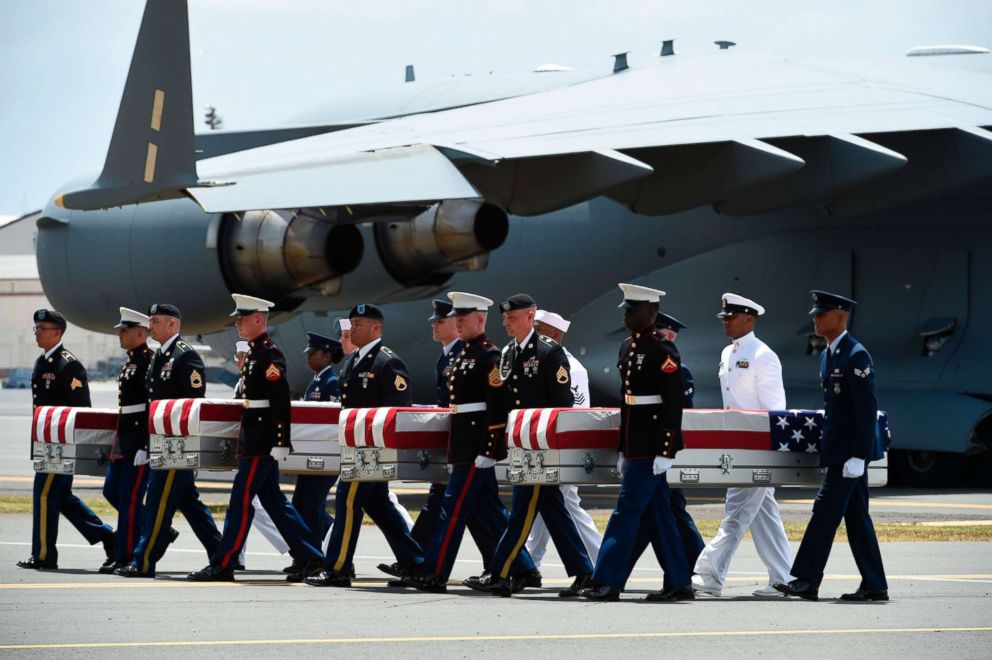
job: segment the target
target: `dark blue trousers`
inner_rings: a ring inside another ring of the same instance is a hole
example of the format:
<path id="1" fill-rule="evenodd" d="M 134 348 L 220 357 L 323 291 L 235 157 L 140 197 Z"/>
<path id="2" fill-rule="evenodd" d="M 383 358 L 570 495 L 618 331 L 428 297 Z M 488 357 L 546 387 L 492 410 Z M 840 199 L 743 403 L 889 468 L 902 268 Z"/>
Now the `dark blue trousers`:
<path id="1" fill-rule="evenodd" d="M 90 545 L 107 540 L 113 533 L 111 526 L 107 525 L 80 499 L 73 494 L 71 490 L 73 475 L 64 475 L 36 473 L 34 481 L 33 504 L 32 556 L 43 562 L 56 562 L 58 557 L 57 543 L 59 515 L 64 515 L 83 536 Z"/>
<path id="2" fill-rule="evenodd" d="M 514 486 L 512 508 L 506 530 L 499 542 L 493 561 L 495 574 L 504 579 L 509 577 L 512 563 L 524 548 L 537 514 L 541 515 L 569 576 L 592 574 L 592 564 L 574 522 L 566 510 L 563 497 L 559 486 Z"/>
<path id="3" fill-rule="evenodd" d="M 405 521 L 389 499 L 388 483 L 382 482 L 347 482 L 338 480 L 335 497 L 336 517 L 325 554 L 325 569 L 347 573 L 353 572 L 353 559 L 364 514 L 368 514 L 384 535 L 401 567 L 411 569 L 423 560 L 421 546 L 412 537 Z"/>
<path id="4" fill-rule="evenodd" d="M 652 470 L 653 458 L 628 460 L 616 506 L 610 518 L 604 537 L 593 578 L 596 583 L 618 588 L 623 587 L 629 574 L 638 534 L 646 515 L 650 518 L 649 537 L 657 558 L 665 573 L 666 584 L 674 586 L 685 586 L 690 584 L 691 576 L 670 504 L 670 491 L 665 474 L 654 476 Z"/>
<path id="5" fill-rule="evenodd" d="M 700 533 L 686 507 L 686 501 L 682 488 L 670 488 L 670 508 L 674 517 L 690 573 L 705 545 Z M 628 573 L 628 579 L 634 567 L 641 556 L 651 542 L 651 529 L 653 525 L 653 512 L 648 508 L 642 518 L 642 523 L 638 533 Z M 677 585 L 670 584 L 669 572 L 665 570 L 663 589 L 669 589 Z"/>
<path id="6" fill-rule="evenodd" d="M 222 537 L 216 549 L 210 556 L 210 564 L 224 568 L 232 567 L 236 563 L 247 536 L 254 513 L 252 501 L 256 495 L 289 547 L 291 556 L 300 563 L 324 559 L 320 549 L 320 539 L 305 523 L 300 515 L 279 488 L 279 477 L 278 462 L 270 456 L 240 456 L 237 472 L 232 487 L 230 503 Z"/>
<path id="7" fill-rule="evenodd" d="M 328 495 L 337 480 L 337 476 L 320 474 L 308 475 L 301 474 L 297 478 L 292 499 L 293 506 L 306 524 L 316 535 L 319 541 L 323 539 L 334 520 L 328 513 L 326 504 Z"/>
<path id="8" fill-rule="evenodd" d="M 443 483 L 431 484 L 426 503 L 419 514 L 411 533 L 423 549 L 427 547 L 440 517 L 447 485 Z M 492 572 L 491 562 L 496 550 L 498 539 L 490 522 L 483 518 L 478 508 L 473 508 L 467 519 L 467 528 L 479 551 L 483 561 L 483 571 Z"/>
<path id="9" fill-rule="evenodd" d="M 508 515 L 499 498 L 494 468 L 478 469 L 472 464 L 454 466 L 445 492 L 440 515 L 424 557 L 420 572 L 448 580 L 469 519 L 474 511 L 488 523 L 490 529 L 500 536 L 505 532 L 508 520 Z M 535 569 L 534 563 L 525 548 L 516 555 L 509 575 L 516 575 Z"/>
<path id="10" fill-rule="evenodd" d="M 130 563 L 141 534 L 141 526 L 144 513 L 144 500 L 150 470 L 148 464 L 134 467 L 133 460 L 126 457 L 110 462 L 105 478 L 103 493 L 108 502 L 118 511 L 116 552 L 115 561 L 122 564 Z"/>
<path id="11" fill-rule="evenodd" d="M 861 588 L 872 590 L 888 589 L 877 538 L 869 512 L 867 465 L 864 476 L 854 479 L 843 478 L 842 465 L 829 467 L 814 503 L 811 518 L 795 557 L 791 572 L 795 578 L 806 580 L 817 586 L 822 582 L 824 571 L 838 526 L 844 519 L 849 543 L 861 576 Z"/>
<path id="12" fill-rule="evenodd" d="M 151 470 L 147 487 L 141 537 L 134 551 L 133 563 L 142 572 L 154 571 L 158 560 L 163 556 L 168 545 L 168 531 L 171 527 L 173 518 L 177 509 L 182 513 L 209 556 L 215 552 L 222 537 L 209 510 L 200 499 L 198 490 L 195 485 L 196 471 L 174 470 Z"/>

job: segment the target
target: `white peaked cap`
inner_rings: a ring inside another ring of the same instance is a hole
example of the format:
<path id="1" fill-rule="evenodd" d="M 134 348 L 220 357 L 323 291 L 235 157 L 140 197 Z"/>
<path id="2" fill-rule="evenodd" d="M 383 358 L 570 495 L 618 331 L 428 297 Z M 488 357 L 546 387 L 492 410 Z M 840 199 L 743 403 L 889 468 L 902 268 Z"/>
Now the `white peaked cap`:
<path id="1" fill-rule="evenodd" d="M 720 318 L 736 313 L 745 313 L 757 316 L 763 315 L 765 311 L 764 307 L 754 301 L 739 295 L 730 292 L 722 294 L 721 305 L 722 311 L 717 317 Z"/>
<path id="2" fill-rule="evenodd" d="M 452 291 L 447 293 L 447 297 L 451 300 L 453 308 L 449 316 L 454 316 L 460 311 L 470 310 L 475 311 L 487 311 L 493 304 L 493 300 L 474 294 L 463 292 Z"/>
<path id="3" fill-rule="evenodd" d="M 656 303 L 660 301 L 660 298 L 666 295 L 664 291 L 638 285 L 623 283 L 619 283 L 618 286 L 624 294 L 624 302 L 619 306 L 622 307 L 628 302 L 645 302 Z"/>
<path id="4" fill-rule="evenodd" d="M 237 341 L 236 344 L 236 353 L 245 353 L 249 352 L 250 348 L 248 341 Z"/>
<path id="5" fill-rule="evenodd" d="M 270 308 L 274 306 L 274 303 L 263 299 L 242 294 L 231 294 L 236 306 L 236 310 L 229 316 L 241 316 L 257 312 L 267 312 Z"/>
<path id="6" fill-rule="evenodd" d="M 118 324 L 113 327 L 117 328 L 121 328 L 138 326 L 148 328 L 149 326 L 149 316 L 146 315 L 129 308 L 124 307 L 120 307 L 120 320 Z"/>
<path id="7" fill-rule="evenodd" d="M 342 332 L 351 330 L 351 323 L 350 319 L 343 318 L 338 320 L 339 325 Z"/>
<path id="8" fill-rule="evenodd" d="M 544 323 L 553 327 L 563 332 L 568 332 L 571 323 L 558 314 L 539 309 L 535 315 L 535 321 Z"/>

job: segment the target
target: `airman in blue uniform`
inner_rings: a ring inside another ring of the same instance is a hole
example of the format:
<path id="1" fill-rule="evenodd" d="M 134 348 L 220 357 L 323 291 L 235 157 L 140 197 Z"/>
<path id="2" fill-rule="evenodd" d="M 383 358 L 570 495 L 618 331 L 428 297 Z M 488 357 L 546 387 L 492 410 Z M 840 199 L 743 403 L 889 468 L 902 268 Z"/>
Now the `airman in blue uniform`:
<path id="1" fill-rule="evenodd" d="M 820 467 L 827 471 L 813 506 L 812 515 L 791 569 L 792 582 L 775 584 L 777 591 L 810 600 L 817 600 L 819 587 L 837 529 L 841 521 L 845 522 L 849 543 L 861 576 L 861 583 L 855 592 L 841 595 L 842 601 L 888 601 L 887 582 L 877 539 L 869 512 L 867 464 L 884 456 L 882 442 L 878 432 L 875 369 L 870 354 L 847 330 L 850 315 L 857 303 L 840 295 L 815 290 L 810 292 L 815 333 L 827 341 L 827 347 L 821 356 L 820 378 L 824 394 L 824 420 L 820 445 Z"/>

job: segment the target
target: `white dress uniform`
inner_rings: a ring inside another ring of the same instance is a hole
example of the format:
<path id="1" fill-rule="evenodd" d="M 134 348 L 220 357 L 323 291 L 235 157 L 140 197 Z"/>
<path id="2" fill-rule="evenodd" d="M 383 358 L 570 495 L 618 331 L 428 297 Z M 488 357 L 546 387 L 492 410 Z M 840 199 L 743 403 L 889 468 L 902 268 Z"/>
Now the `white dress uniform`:
<path id="1" fill-rule="evenodd" d="M 590 558 L 594 559 L 598 556 L 603 537 L 589 514 L 582 508 L 577 485 L 560 485 L 566 510 L 573 520 L 583 544 Z M 574 407 L 590 407 L 590 397 L 588 371 L 565 347 L 564 352 L 569 362 L 572 392 L 575 400 Z M 535 564 L 539 569 L 550 539 L 550 534 L 540 514 L 538 514 L 533 524 L 526 546 Z"/>
<path id="2" fill-rule="evenodd" d="M 728 488 L 725 506 L 725 516 L 716 535 L 705 547 L 697 560 L 694 571 L 704 578 L 708 577 L 723 585 L 732 556 L 749 528 L 758 554 L 768 570 L 770 583 L 788 582 L 792 579 L 789 573 L 792 563 L 791 551 L 772 486 L 747 488 Z M 718 372 L 724 409 L 786 409 L 786 400 L 782 378 L 782 368 L 778 356 L 752 332 L 732 342 L 723 350 Z M 755 595 L 768 595 L 768 589 L 762 588 Z"/>

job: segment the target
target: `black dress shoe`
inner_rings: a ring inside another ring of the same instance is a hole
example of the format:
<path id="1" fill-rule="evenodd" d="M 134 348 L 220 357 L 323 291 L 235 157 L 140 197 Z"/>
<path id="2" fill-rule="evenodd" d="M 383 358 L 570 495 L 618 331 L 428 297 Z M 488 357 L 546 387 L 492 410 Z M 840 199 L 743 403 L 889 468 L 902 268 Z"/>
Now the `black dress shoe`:
<path id="1" fill-rule="evenodd" d="M 339 571 L 329 570 L 321 570 L 318 574 L 304 579 L 305 583 L 311 586 L 324 587 L 351 587 L 351 580 L 348 574 Z"/>
<path id="2" fill-rule="evenodd" d="M 890 600 L 889 599 L 887 590 L 871 590 L 860 588 L 853 593 L 843 594 L 840 598 L 840 600 L 851 602 L 886 601 Z"/>
<path id="3" fill-rule="evenodd" d="M 562 598 L 575 598 L 579 596 L 582 590 L 592 586 L 592 576 L 589 574 L 581 574 L 575 576 L 573 583 L 566 589 L 559 592 L 558 596 Z"/>
<path id="4" fill-rule="evenodd" d="M 494 579 L 490 589 L 490 593 L 496 596 L 508 598 L 514 593 L 518 593 L 524 589 L 522 587 L 517 590 L 518 579 L 514 578 L 505 578 L 503 579 Z"/>
<path id="5" fill-rule="evenodd" d="M 660 601 L 665 602 L 685 600 L 694 600 L 694 592 L 691 585 L 683 585 L 685 586 L 675 587 L 665 590 L 648 594 L 645 599 L 647 601 Z"/>
<path id="6" fill-rule="evenodd" d="M 170 527 L 167 533 L 167 541 L 166 548 L 172 544 L 178 539 L 179 535 L 179 531 L 174 528 Z"/>
<path id="7" fill-rule="evenodd" d="M 25 569 L 46 570 L 53 570 L 58 568 L 57 561 L 39 561 L 36 557 L 32 556 L 26 560 L 18 561 L 17 566 Z"/>
<path id="8" fill-rule="evenodd" d="M 125 565 L 115 562 L 106 562 L 98 569 L 98 573 L 103 574 L 114 574 L 118 569 L 123 567 Z"/>
<path id="9" fill-rule="evenodd" d="M 543 578 L 541 573 L 535 568 L 513 577 L 513 593 L 520 593 L 526 588 L 541 588 L 543 583 Z"/>
<path id="10" fill-rule="evenodd" d="M 219 566 L 209 565 L 199 571 L 193 572 L 188 574 L 187 579 L 192 581 L 205 582 L 235 582 L 234 571 L 232 568 L 224 568 Z"/>
<path id="11" fill-rule="evenodd" d="M 622 589 L 605 585 L 595 587 L 591 587 L 583 590 L 579 594 L 584 598 L 596 601 L 618 601 Z"/>
<path id="12" fill-rule="evenodd" d="M 119 567 L 114 571 L 114 575 L 129 578 L 155 578 L 155 573 L 154 569 L 148 572 L 141 572 L 138 567 L 132 564 L 127 564 Z"/>
<path id="13" fill-rule="evenodd" d="M 286 574 L 290 574 L 299 572 L 300 567 L 301 569 L 302 564 L 294 560 L 292 564 L 288 566 L 283 568 L 281 572 Z"/>
<path id="14" fill-rule="evenodd" d="M 490 592 L 496 580 L 493 575 L 485 571 L 481 576 L 473 576 L 468 578 L 462 582 L 463 585 L 477 591 Z"/>
<path id="15" fill-rule="evenodd" d="M 410 574 L 410 569 L 402 567 L 397 561 L 391 564 L 380 563 L 377 567 L 379 570 L 386 574 L 397 578 L 401 578 Z"/>
<path id="16" fill-rule="evenodd" d="M 103 547 L 105 552 L 106 558 L 105 566 L 114 562 L 116 554 L 117 539 L 116 534 L 112 533 L 109 537 L 105 538 L 103 542 Z"/>
<path id="17" fill-rule="evenodd" d="M 442 594 L 446 593 L 446 581 L 434 575 L 422 576 L 411 578 L 412 586 L 418 590 L 430 593 Z"/>
<path id="18" fill-rule="evenodd" d="M 386 581 L 389 588 L 416 588 L 414 577 L 411 574 L 403 577 Z"/>
<path id="19" fill-rule="evenodd" d="M 298 571 L 288 574 L 285 578 L 287 582 L 296 583 L 304 582 L 305 578 L 318 576 L 323 571 L 323 564 L 322 560 L 314 559 L 300 565 Z"/>
<path id="20" fill-rule="evenodd" d="M 776 590 L 788 596 L 797 596 L 803 599 L 814 601 L 818 601 L 818 588 L 805 580 L 797 579 L 787 583 L 775 583 L 773 586 Z"/>

